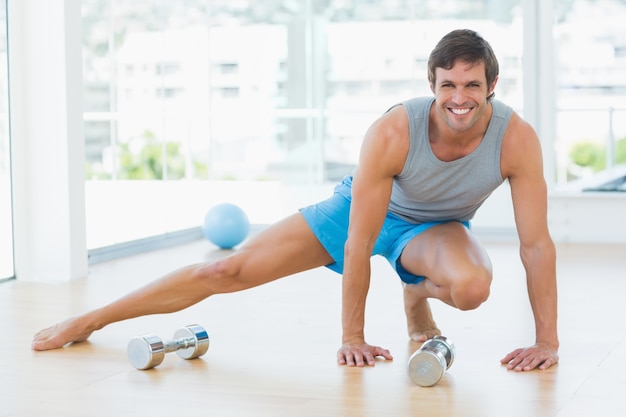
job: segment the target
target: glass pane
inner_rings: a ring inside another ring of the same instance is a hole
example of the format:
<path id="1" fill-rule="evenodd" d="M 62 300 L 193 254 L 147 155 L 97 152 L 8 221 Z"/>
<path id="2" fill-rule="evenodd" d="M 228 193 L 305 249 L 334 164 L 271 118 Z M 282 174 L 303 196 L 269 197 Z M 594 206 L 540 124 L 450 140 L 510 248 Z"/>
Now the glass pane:
<path id="1" fill-rule="evenodd" d="M 175 2 L 163 0 L 83 0 L 85 63 L 87 189 L 88 244 L 91 249 L 97 233 L 125 234 L 162 233 L 169 227 L 196 227 L 211 204 L 225 200 L 240 201 L 253 223 L 268 223 L 317 198 L 321 191 L 302 193 L 303 189 L 331 191 L 335 182 L 355 168 L 363 134 L 373 120 L 394 104 L 416 95 L 432 95 L 426 80 L 426 62 L 431 49 L 446 32 L 463 26 L 475 29 L 488 39 L 500 58 L 501 74 L 496 95 L 520 111 L 522 106 L 521 62 L 522 36 L 520 1 L 466 0 L 445 8 L 441 1 L 426 1 L 418 7 L 401 0 L 384 2 L 311 0 L 269 1 L 190 0 Z"/>
<path id="2" fill-rule="evenodd" d="M 0 280 L 14 276 L 13 261 L 12 205 L 11 201 L 10 152 L 9 121 L 7 41 L 7 25 L 6 0 L 0 0 Z"/>
<path id="3" fill-rule="evenodd" d="M 558 183 L 563 184 L 576 180 L 584 180 L 595 176 L 602 172 L 610 179 L 609 169 L 626 176 L 626 171 L 622 168 L 626 163 L 626 61 L 626 3 L 619 0 L 555 0 L 556 23 L 554 29 L 558 61 L 556 79 L 558 84 L 557 119 L 557 169 Z"/>

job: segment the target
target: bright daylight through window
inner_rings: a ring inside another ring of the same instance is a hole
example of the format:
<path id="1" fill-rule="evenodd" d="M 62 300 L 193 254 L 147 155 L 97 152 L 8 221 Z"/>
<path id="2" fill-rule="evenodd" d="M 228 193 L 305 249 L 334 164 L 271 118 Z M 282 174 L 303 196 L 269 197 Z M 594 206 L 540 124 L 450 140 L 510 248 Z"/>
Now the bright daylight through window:
<path id="1" fill-rule="evenodd" d="M 430 51 L 440 36 L 460 26 L 474 28 L 492 42 L 503 66 L 497 95 L 521 112 L 522 102 L 521 68 L 522 32 L 520 1 L 457 0 L 454 8 L 442 7 L 440 1 L 426 1 L 417 8 L 412 2 L 278 1 L 263 2 L 190 0 L 173 2 L 162 1 L 83 0 L 86 161 L 87 165 L 87 236 L 90 249 L 123 241 L 198 226 L 206 210 L 216 202 L 229 201 L 244 207 L 252 223 L 268 223 L 327 195 L 334 183 L 354 168 L 363 134 L 368 125 L 391 105 L 413 96 L 431 94 L 426 79 L 426 62 Z"/>
<path id="2" fill-rule="evenodd" d="M 555 144 L 557 163 L 557 181 L 561 184 L 572 183 L 569 187 L 611 191 L 626 191 L 626 24 L 626 3 L 618 0 L 591 1 L 587 0 L 555 0 L 555 26 L 554 31 L 557 55 L 556 77 L 557 87 L 557 136 Z"/>

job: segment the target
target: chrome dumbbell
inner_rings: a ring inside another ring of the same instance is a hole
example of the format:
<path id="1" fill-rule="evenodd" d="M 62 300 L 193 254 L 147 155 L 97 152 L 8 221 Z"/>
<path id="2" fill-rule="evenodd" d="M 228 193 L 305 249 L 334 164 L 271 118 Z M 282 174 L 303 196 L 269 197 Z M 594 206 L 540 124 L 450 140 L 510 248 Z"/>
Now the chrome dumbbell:
<path id="1" fill-rule="evenodd" d="M 443 336 L 435 336 L 425 342 L 418 350 L 413 353 L 408 362 L 407 371 L 410 378 L 415 384 L 426 387 L 435 385 L 443 376 L 453 363 L 455 355 L 455 346 L 450 340 Z"/>
<path id="2" fill-rule="evenodd" d="M 165 342 L 157 336 L 152 334 L 146 334 L 137 336 L 130 340 L 127 349 L 127 353 L 130 363 L 136 368 L 142 370 L 150 369 L 157 366 L 162 363 L 165 354 L 176 351 L 177 355 L 184 359 L 193 359 L 201 356 L 205 354 L 209 347 L 209 336 L 205 329 L 200 325 L 194 324 L 183 327 L 175 332 L 172 340 Z"/>

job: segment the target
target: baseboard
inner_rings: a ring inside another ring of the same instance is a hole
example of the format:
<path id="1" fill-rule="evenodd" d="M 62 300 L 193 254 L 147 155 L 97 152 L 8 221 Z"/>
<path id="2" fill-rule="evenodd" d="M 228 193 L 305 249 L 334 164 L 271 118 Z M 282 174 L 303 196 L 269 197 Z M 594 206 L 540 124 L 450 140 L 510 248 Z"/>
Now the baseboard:
<path id="1" fill-rule="evenodd" d="M 104 247 L 92 249 L 88 251 L 89 264 L 91 265 L 112 260 L 137 254 L 176 246 L 203 238 L 202 228 L 198 227 L 191 228 L 125 242 Z"/>

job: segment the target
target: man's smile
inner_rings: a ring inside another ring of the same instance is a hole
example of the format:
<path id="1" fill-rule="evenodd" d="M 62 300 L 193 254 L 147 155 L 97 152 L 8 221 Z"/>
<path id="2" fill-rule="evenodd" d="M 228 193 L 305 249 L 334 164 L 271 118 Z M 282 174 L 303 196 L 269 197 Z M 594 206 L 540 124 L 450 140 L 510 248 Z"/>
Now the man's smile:
<path id="1" fill-rule="evenodd" d="M 464 115 L 471 111 L 472 109 L 473 108 L 469 108 L 465 107 L 466 108 L 449 108 L 449 109 L 453 114 L 458 115 Z"/>

